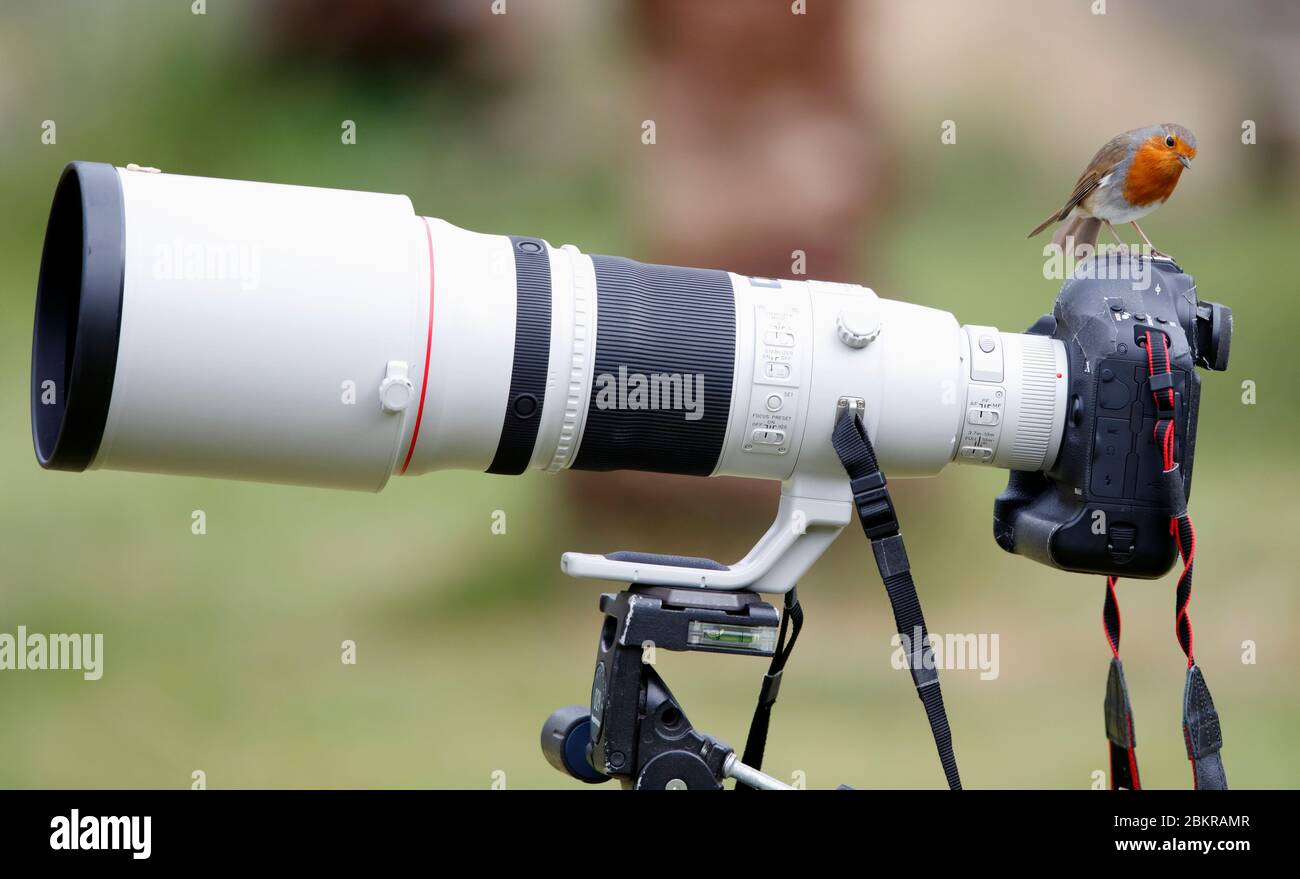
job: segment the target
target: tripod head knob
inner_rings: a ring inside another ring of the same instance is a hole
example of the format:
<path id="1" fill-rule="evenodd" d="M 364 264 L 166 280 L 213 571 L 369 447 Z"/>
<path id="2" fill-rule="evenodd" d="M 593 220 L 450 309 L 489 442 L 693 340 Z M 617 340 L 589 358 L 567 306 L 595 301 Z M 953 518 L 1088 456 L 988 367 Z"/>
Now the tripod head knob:
<path id="1" fill-rule="evenodd" d="M 556 769 L 572 777 L 589 784 L 601 783 L 609 779 L 591 766 L 587 756 L 591 740 L 591 713 L 585 705 L 570 705 L 559 708 L 549 716 L 541 731 L 541 747 L 546 760 Z"/>

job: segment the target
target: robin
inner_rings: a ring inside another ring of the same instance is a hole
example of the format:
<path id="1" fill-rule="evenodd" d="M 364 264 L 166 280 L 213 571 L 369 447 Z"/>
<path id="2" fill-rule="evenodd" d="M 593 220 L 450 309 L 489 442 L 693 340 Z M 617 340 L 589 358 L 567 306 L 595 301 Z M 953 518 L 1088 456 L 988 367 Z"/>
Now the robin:
<path id="1" fill-rule="evenodd" d="M 1053 236 L 1054 243 L 1062 245 L 1072 236 L 1076 247 L 1085 243 L 1095 248 L 1100 226 L 1104 223 L 1119 242 L 1112 224 L 1130 222 L 1154 255 L 1166 256 L 1155 249 L 1136 222 L 1167 200 L 1173 192 L 1183 171 L 1197 154 L 1196 137 L 1186 128 L 1178 124 L 1167 123 L 1129 131 L 1114 137 L 1098 151 L 1078 180 L 1064 206 L 1029 233 L 1030 239 L 1055 222 L 1066 221 Z"/>

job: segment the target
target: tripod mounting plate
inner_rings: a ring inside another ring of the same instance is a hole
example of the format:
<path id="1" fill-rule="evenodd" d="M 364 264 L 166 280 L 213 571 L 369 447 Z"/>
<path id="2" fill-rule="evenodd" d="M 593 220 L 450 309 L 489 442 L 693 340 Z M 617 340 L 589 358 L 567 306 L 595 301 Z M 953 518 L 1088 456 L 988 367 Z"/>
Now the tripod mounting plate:
<path id="1" fill-rule="evenodd" d="M 735 653 L 763 656 L 773 656 L 780 619 L 778 612 L 753 592 L 729 592 L 686 588 L 633 585 L 623 592 L 602 594 L 600 607 L 619 646 L 640 648 L 648 644 L 665 650 Z"/>

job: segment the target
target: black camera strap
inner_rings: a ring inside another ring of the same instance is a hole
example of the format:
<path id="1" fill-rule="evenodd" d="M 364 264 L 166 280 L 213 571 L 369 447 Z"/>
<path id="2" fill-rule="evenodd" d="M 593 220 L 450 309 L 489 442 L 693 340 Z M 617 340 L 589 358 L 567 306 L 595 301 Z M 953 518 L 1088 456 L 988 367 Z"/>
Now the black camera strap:
<path id="1" fill-rule="evenodd" d="M 1144 340 L 1148 359 L 1150 387 L 1156 407 L 1156 420 L 1152 438 L 1162 453 L 1162 482 L 1170 518 L 1170 530 L 1184 564 L 1176 585 L 1176 637 L 1188 660 L 1182 723 L 1187 755 L 1192 765 L 1195 790 L 1227 790 L 1226 777 L 1221 758 L 1222 737 L 1219 719 L 1203 674 L 1194 661 L 1192 628 L 1187 610 L 1191 595 L 1196 536 L 1188 512 L 1182 476 L 1177 461 L 1175 433 L 1176 394 L 1166 335 L 1161 332 L 1146 331 Z M 1113 653 L 1105 698 L 1106 733 L 1110 744 L 1111 789 L 1140 789 L 1135 750 L 1132 713 L 1119 655 L 1120 617 L 1115 588 L 1117 577 L 1108 577 L 1102 624 Z"/>
<path id="2" fill-rule="evenodd" d="M 949 788 L 962 789 L 933 652 L 892 500 L 861 418 L 846 408 L 839 411 L 831 442 L 849 477 L 859 521 L 872 546 L 876 564 L 887 591 L 902 644 L 908 649 L 908 664 L 934 738 Z M 772 708 L 777 698 L 784 669 L 805 619 L 794 588 L 786 594 L 777 647 L 763 682 L 741 762 L 756 769 L 761 768 Z M 735 790 L 751 790 L 748 786 L 738 782 Z M 786 643 L 787 626 L 792 623 L 789 639 Z"/>
<path id="3" fill-rule="evenodd" d="M 799 601 L 796 587 L 786 592 L 779 631 L 777 647 L 761 686 L 758 702 L 750 726 L 744 751 L 741 759 L 743 763 L 755 769 L 761 769 L 772 709 L 778 697 L 784 668 L 789 659 L 803 625 L 804 615 Z M 757 790 L 738 780 L 735 790 Z M 789 641 L 785 640 L 789 630 Z"/>
<path id="4" fill-rule="evenodd" d="M 958 791 L 961 786 L 950 730 L 942 697 L 937 668 L 894 506 L 861 417 L 849 408 L 839 410 L 832 438 L 833 447 L 850 478 L 855 507 L 864 532 L 870 541 L 878 569 L 889 597 L 901 643 L 908 650 L 908 665 L 933 735 L 949 788 Z"/>

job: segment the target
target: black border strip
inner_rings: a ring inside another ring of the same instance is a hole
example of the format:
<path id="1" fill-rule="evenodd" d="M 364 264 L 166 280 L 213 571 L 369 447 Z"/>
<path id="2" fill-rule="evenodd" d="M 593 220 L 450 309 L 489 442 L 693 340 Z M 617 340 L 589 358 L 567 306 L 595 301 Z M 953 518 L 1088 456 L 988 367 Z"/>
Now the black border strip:
<path id="1" fill-rule="evenodd" d="M 511 383 L 499 443 L 493 460 L 486 473 L 518 475 L 526 470 L 533 454 L 544 402 L 550 349 L 552 303 L 552 284 L 548 246 L 539 239 L 520 236 L 510 236 L 516 266 L 516 328 Z"/>
<path id="2" fill-rule="evenodd" d="M 7 862 L 47 862 L 61 874 L 83 867 L 139 866 L 129 851 L 54 850 L 57 818 L 119 816 L 150 816 L 151 856 L 145 865 L 191 867 L 198 851 L 206 862 L 244 872 L 254 852 L 259 861 L 301 870 L 306 865 L 337 869 L 342 864 L 371 867 L 377 846 L 429 835 L 431 814 L 438 814 L 447 850 L 472 856 L 491 846 L 526 870 L 537 862 L 534 848 L 525 845 L 501 846 L 500 827 L 526 826 L 553 840 L 573 835 L 574 809 L 538 807 L 542 795 L 509 796 L 482 790 L 60 790 L 0 791 L 0 820 L 4 821 L 3 849 Z M 1257 875 L 1243 858 L 1278 859 L 1294 842 L 1293 791 L 1235 790 L 1226 797 L 1196 797 L 1191 790 L 1150 790 L 1137 797 L 1109 796 L 1085 790 L 983 790 L 967 792 L 984 814 L 999 816 L 1015 833 L 991 838 L 989 821 L 950 821 L 942 829 L 948 850 L 991 850 L 1059 860 L 1063 847 L 1078 864 L 1113 858 L 1124 872 L 1202 857 L 1223 875 Z M 809 808 L 797 797 L 735 797 L 728 800 L 729 815 L 756 825 L 777 815 L 788 831 L 817 837 L 817 862 L 834 863 L 861 856 L 862 843 L 848 834 L 827 833 L 825 809 Z M 1003 783 L 1078 784 L 1050 751 L 1017 762 L 1014 774 L 992 775 L 1007 756 L 989 756 L 990 777 Z M 935 808 L 933 790 L 863 790 L 852 799 L 855 807 L 924 813 Z M 891 825 L 885 863 L 904 858 L 935 845 L 933 821 L 901 821 Z M 647 827 L 664 819 L 663 797 L 621 796 L 612 806 L 621 820 Z M 813 786 L 829 790 L 836 782 L 872 783 L 876 765 L 865 750 L 847 755 L 829 779 L 813 779 Z M 673 807 L 676 822 L 716 823 L 716 799 L 689 796 Z M 579 783 L 555 771 L 538 779 L 537 786 L 574 789 Z M 108 777 L 121 788 L 149 781 L 118 767 Z M 448 782 L 430 766 L 411 776 L 425 788 Z M 1262 762 L 1255 780 L 1273 783 L 1290 782 Z M 50 771 L 32 768 L 16 778 L 33 784 Z M 795 742 L 794 754 L 819 746 L 818 741 Z M 429 746 L 444 755 L 451 746 L 444 740 Z M 1188 847 L 1207 843 L 1211 851 L 1192 853 Z M 1215 850 L 1219 843 L 1235 846 L 1237 851 Z M 492 694 L 494 706 L 510 697 Z M 389 778 L 374 771 L 376 784 Z M 323 785 L 337 777 L 326 772 Z"/>

